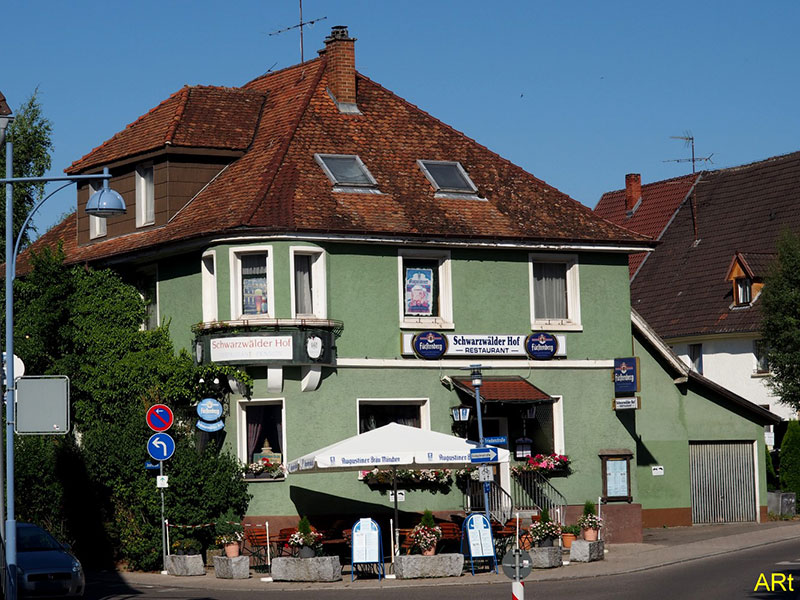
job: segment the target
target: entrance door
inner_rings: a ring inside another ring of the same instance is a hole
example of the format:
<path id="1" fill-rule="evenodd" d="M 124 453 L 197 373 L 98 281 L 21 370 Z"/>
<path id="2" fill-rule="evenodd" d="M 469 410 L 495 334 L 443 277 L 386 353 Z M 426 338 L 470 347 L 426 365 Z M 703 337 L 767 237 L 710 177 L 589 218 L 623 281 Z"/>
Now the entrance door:
<path id="1" fill-rule="evenodd" d="M 756 499 L 754 453 L 752 442 L 690 442 L 690 465 L 692 520 L 694 524 L 745 522 L 756 520 Z"/>

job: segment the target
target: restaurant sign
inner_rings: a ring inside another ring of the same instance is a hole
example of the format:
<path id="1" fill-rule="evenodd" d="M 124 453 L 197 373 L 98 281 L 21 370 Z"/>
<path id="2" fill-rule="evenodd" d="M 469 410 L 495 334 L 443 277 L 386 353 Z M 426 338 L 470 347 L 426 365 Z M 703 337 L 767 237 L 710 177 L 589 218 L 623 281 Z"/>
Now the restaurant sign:
<path id="1" fill-rule="evenodd" d="M 242 333 L 215 333 L 198 335 L 195 342 L 200 349 L 198 355 L 201 361 L 225 364 L 266 364 L 271 366 L 336 365 L 335 336 L 332 331 L 320 329 L 282 329 L 277 331 L 265 331 Z"/>
<path id="2" fill-rule="evenodd" d="M 443 334 L 436 332 L 426 331 L 415 335 L 410 333 L 402 333 L 402 355 L 412 355 L 431 360 L 443 357 L 460 357 L 531 358 L 539 360 L 566 356 L 566 336 L 546 333 L 536 333 L 529 336 L 513 334 Z"/>

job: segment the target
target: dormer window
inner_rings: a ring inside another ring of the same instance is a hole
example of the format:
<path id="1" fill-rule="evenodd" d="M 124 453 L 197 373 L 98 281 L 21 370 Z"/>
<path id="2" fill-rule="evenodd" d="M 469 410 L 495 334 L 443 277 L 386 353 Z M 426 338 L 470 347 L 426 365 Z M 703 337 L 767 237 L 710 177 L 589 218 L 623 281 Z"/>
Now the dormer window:
<path id="1" fill-rule="evenodd" d="M 469 194 L 473 195 L 477 193 L 477 188 L 459 162 L 422 160 L 418 160 L 417 163 L 427 178 L 433 186 L 437 193 L 452 194 Z"/>
<path id="2" fill-rule="evenodd" d="M 314 158 L 334 185 L 334 191 L 366 191 L 377 186 L 377 182 L 358 155 L 345 155 L 315 154 Z"/>
<path id="3" fill-rule="evenodd" d="M 746 277 L 742 277 L 740 278 L 736 278 L 735 283 L 735 304 L 738 306 L 749 305 L 752 301 L 752 281 Z"/>

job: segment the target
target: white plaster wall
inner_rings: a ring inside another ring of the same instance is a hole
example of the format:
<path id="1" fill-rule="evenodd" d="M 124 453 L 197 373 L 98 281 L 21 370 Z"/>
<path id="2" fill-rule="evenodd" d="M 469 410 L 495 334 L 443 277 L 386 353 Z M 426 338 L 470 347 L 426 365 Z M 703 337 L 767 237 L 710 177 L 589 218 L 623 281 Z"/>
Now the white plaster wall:
<path id="1" fill-rule="evenodd" d="M 691 343 L 703 343 L 703 375 L 757 405 L 769 405 L 771 411 L 785 419 L 797 418 L 796 413 L 789 407 L 780 403 L 778 398 L 770 393 L 764 375 L 756 375 L 756 361 L 753 349 L 754 338 L 719 339 L 693 339 Z M 673 350 L 686 364 L 690 364 L 688 353 L 688 343 L 672 344 Z"/>

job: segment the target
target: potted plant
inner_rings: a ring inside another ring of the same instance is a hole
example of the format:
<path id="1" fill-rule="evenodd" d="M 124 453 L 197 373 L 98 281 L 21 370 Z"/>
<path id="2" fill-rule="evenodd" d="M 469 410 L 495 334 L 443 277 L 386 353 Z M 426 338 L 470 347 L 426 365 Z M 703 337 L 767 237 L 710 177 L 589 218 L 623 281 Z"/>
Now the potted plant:
<path id="1" fill-rule="evenodd" d="M 422 554 L 428 556 L 435 554 L 437 544 L 442 536 L 442 529 L 436 525 L 432 514 L 430 510 L 426 509 L 423 514 L 420 523 L 413 528 L 409 535 L 409 539 L 411 540 L 413 549 L 417 549 Z"/>
<path id="2" fill-rule="evenodd" d="M 185 555 L 197 555 L 201 553 L 201 546 L 200 542 L 192 538 L 180 538 L 172 541 L 171 546 L 171 553 L 174 555 L 184 556 Z"/>
<path id="3" fill-rule="evenodd" d="M 586 541 L 597 541 L 599 530 L 603 525 L 602 520 L 596 513 L 596 507 L 594 502 L 587 500 L 584 505 L 583 513 L 577 523 L 583 531 L 583 536 Z"/>
<path id="4" fill-rule="evenodd" d="M 224 548 L 226 556 L 230 558 L 239 556 L 241 550 L 240 543 L 243 539 L 243 529 L 239 519 L 235 516 L 233 509 L 229 509 L 218 518 L 215 526 L 216 536 L 216 542 L 220 547 Z"/>
<path id="5" fill-rule="evenodd" d="M 280 463 L 273 463 L 267 457 L 262 457 L 259 462 L 249 463 L 244 469 L 245 477 L 251 479 L 276 479 L 285 477 L 286 473 L 285 467 Z"/>
<path id="6" fill-rule="evenodd" d="M 546 508 L 541 511 L 539 521 L 532 522 L 529 532 L 531 539 L 540 547 L 553 547 L 553 541 L 561 535 L 561 528 L 559 523 L 551 521 L 549 512 Z"/>
<path id="7" fill-rule="evenodd" d="M 290 547 L 299 549 L 298 553 L 298 557 L 303 558 L 310 558 L 321 554 L 322 548 L 322 534 L 312 529 L 308 519 L 305 515 L 298 523 L 297 531 L 290 536 L 287 543 Z"/>
<path id="8" fill-rule="evenodd" d="M 581 527 L 576 524 L 572 525 L 567 525 L 562 528 L 561 538 L 562 540 L 562 547 L 566 549 L 571 548 L 572 542 L 576 540 L 578 535 L 581 533 Z"/>

